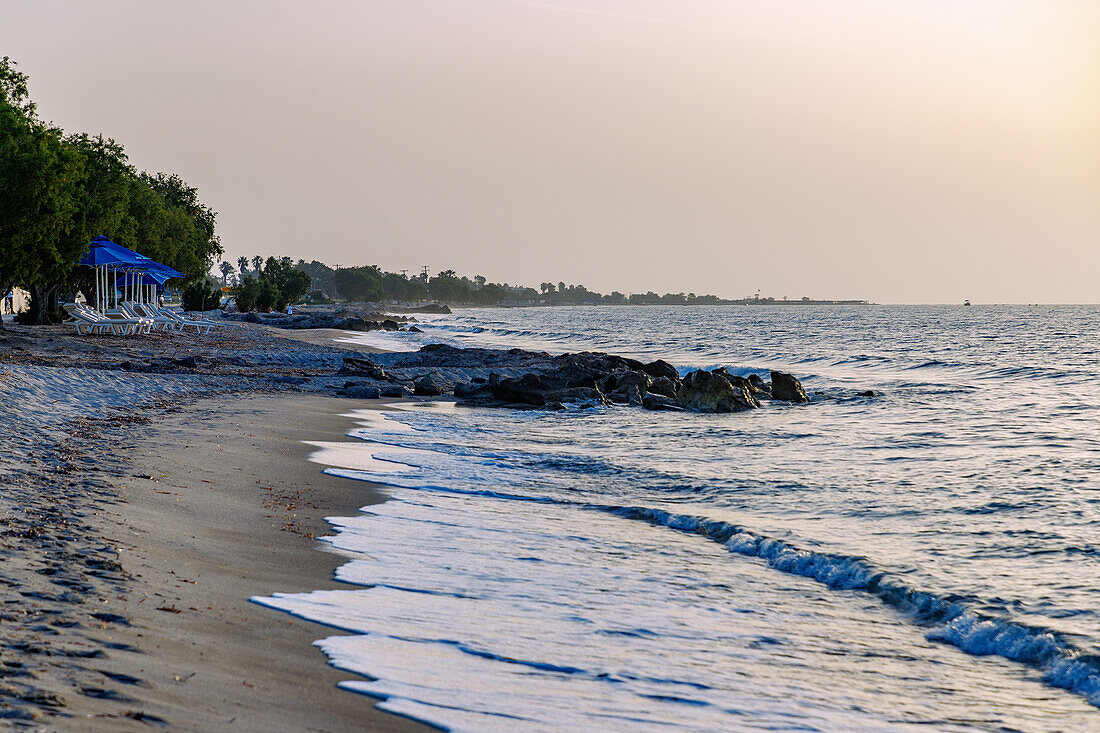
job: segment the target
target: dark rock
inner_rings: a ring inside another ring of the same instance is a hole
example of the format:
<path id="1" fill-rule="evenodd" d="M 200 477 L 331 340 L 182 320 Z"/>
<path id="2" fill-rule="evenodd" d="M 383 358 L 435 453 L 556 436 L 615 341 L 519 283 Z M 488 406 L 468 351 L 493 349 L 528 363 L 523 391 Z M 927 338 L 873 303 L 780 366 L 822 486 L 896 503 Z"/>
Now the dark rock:
<path id="1" fill-rule="evenodd" d="M 260 323 L 260 317 L 254 310 L 244 315 L 242 320 L 251 323 Z"/>
<path id="2" fill-rule="evenodd" d="M 749 375 L 747 379 L 752 387 L 755 394 L 770 395 L 770 388 L 760 375 L 755 373 Z"/>
<path id="3" fill-rule="evenodd" d="M 626 404 L 633 406 L 641 406 L 643 403 L 643 393 L 637 384 L 631 384 L 619 389 L 608 397 L 615 403 Z"/>
<path id="4" fill-rule="evenodd" d="M 342 375 L 365 376 L 375 379 L 388 381 L 389 377 L 380 365 L 375 363 L 369 359 L 356 357 L 344 357 L 343 361 L 343 365 L 339 372 Z"/>
<path id="5" fill-rule="evenodd" d="M 660 360 L 656 360 L 641 367 L 642 371 L 655 378 L 665 378 L 675 381 L 679 381 L 679 373 L 677 369 L 667 362 Z"/>
<path id="6" fill-rule="evenodd" d="M 380 328 L 387 331 L 397 331 L 401 326 L 395 321 L 391 319 L 385 319 L 380 323 Z"/>
<path id="7" fill-rule="evenodd" d="M 642 397 L 642 404 L 646 409 L 655 410 L 684 411 L 684 407 L 679 404 L 675 399 L 660 394 L 648 393 Z"/>
<path id="8" fill-rule="evenodd" d="M 346 388 L 345 393 L 347 397 L 359 399 L 376 399 L 382 396 L 380 388 L 362 385 L 358 385 Z"/>
<path id="9" fill-rule="evenodd" d="M 760 403 L 741 385 L 735 385 L 725 375 L 699 370 L 688 375 L 684 378 L 678 398 L 679 403 L 687 409 L 704 412 L 735 412 L 758 408 Z"/>
<path id="10" fill-rule="evenodd" d="M 120 363 L 119 366 L 120 369 L 129 371 L 133 369 L 133 365 L 131 361 L 127 360 Z"/>
<path id="11" fill-rule="evenodd" d="M 806 403 L 811 401 L 798 379 L 787 373 L 771 371 L 771 393 L 774 399 L 797 403 Z"/>
<path id="12" fill-rule="evenodd" d="M 407 390 L 404 386 L 398 385 L 392 385 L 388 386 L 380 387 L 380 397 L 405 397 L 407 394 Z"/>
<path id="13" fill-rule="evenodd" d="M 454 389 L 454 397 L 464 400 L 481 401 L 493 399 L 493 390 L 483 379 L 479 384 L 476 379 L 473 383 L 463 383 L 457 384 Z"/>
<path id="14" fill-rule="evenodd" d="M 202 360 L 201 357 L 192 355 L 184 358 L 176 359 L 172 359 L 172 364 L 179 367 L 195 369 Z"/>
<path id="15" fill-rule="evenodd" d="M 663 376 L 652 379 L 647 391 L 649 394 L 655 394 L 670 398 L 675 398 L 680 388 L 680 378 L 672 379 Z"/>
<path id="16" fill-rule="evenodd" d="M 544 404 L 579 404 L 591 406 L 610 404 L 604 394 L 596 387 L 574 387 L 546 392 L 544 396 Z"/>
<path id="17" fill-rule="evenodd" d="M 529 373 L 517 379 L 503 378 L 493 372 L 490 376 L 490 386 L 496 399 L 502 401 L 540 406 L 545 404 L 546 400 L 543 394 L 546 388 L 540 375 Z"/>
<path id="18" fill-rule="evenodd" d="M 856 396 L 863 397 L 876 397 L 877 393 L 872 390 L 866 390 L 864 391 L 858 392 Z"/>
<path id="19" fill-rule="evenodd" d="M 422 330 L 415 326 L 408 326 L 408 327 L 404 329 L 404 330 L 408 332 L 420 333 L 424 332 Z"/>
<path id="20" fill-rule="evenodd" d="M 414 394 L 421 396 L 438 396 L 444 393 L 440 385 L 436 383 L 431 374 L 427 374 L 417 379 L 414 385 Z"/>
<path id="21" fill-rule="evenodd" d="M 420 313 L 427 313 L 450 314 L 452 311 L 448 306 L 444 304 L 433 303 L 409 309 L 409 312 Z"/>
<path id="22" fill-rule="evenodd" d="M 342 324 L 341 329 L 363 332 L 369 330 L 367 323 L 364 319 L 353 316 L 341 320 Z"/>

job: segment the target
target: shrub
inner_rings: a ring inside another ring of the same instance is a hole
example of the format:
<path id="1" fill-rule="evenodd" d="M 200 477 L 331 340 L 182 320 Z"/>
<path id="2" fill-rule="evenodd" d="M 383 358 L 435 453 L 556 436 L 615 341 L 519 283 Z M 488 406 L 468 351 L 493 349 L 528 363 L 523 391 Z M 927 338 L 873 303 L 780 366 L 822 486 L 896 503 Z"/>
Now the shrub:
<path id="1" fill-rule="evenodd" d="M 211 286 L 208 280 L 204 278 L 193 283 L 185 288 L 181 294 L 181 303 L 184 311 L 202 311 L 220 307 L 220 292 Z"/>

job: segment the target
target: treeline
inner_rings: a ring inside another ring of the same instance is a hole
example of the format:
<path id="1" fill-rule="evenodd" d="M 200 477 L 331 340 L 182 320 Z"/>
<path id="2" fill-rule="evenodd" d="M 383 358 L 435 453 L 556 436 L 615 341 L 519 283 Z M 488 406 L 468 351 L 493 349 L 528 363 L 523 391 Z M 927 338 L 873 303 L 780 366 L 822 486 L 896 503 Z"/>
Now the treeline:
<path id="1" fill-rule="evenodd" d="M 264 270 L 277 262 L 307 275 L 314 303 L 330 297 L 352 301 L 373 302 L 393 301 L 410 303 L 434 300 L 443 303 L 471 305 L 530 305 L 537 304 L 560 305 L 598 304 L 716 304 L 724 301 L 713 295 L 638 293 L 627 295 L 617 291 L 605 295 L 588 289 L 583 285 L 543 282 L 538 290 L 530 287 L 488 282 L 485 277 L 478 275 L 472 278 L 457 275 L 454 270 L 445 270 L 431 277 L 421 276 L 408 277 L 404 274 L 385 271 L 375 265 L 340 268 L 334 268 L 315 260 L 310 262 L 300 259 L 295 263 L 287 256 L 277 260 L 256 256 L 238 258 L 236 270 L 232 263 L 222 262 L 220 268 L 224 285 L 262 281 Z"/>
<path id="2" fill-rule="evenodd" d="M 87 295 L 94 290 L 92 269 L 76 266 L 93 237 L 101 234 L 124 246 L 188 274 L 188 280 L 203 278 L 223 249 L 215 232 L 216 212 L 199 201 L 196 190 L 175 174 L 139 172 L 130 164 L 121 144 L 101 135 L 71 134 L 39 118 L 35 104 L 29 97 L 26 75 L 18 71 L 15 62 L 6 57 L 0 60 L 0 288 L 0 298 L 14 286 L 31 292 L 31 321 L 44 324 L 57 317 L 59 295 L 70 295 L 79 289 Z"/>

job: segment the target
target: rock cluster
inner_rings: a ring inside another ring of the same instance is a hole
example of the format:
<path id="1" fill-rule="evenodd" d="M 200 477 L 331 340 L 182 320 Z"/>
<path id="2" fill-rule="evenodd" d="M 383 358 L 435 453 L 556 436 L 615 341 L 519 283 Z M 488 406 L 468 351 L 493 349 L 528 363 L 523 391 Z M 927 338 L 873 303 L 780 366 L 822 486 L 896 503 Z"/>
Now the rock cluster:
<path id="1" fill-rule="evenodd" d="M 396 331 L 400 330 L 421 331 L 417 327 L 408 325 L 417 319 L 408 316 L 390 315 L 352 305 L 343 305 L 335 308 L 311 307 L 307 309 L 303 308 L 294 314 L 249 312 L 245 313 L 229 313 L 221 314 L 225 319 L 257 323 L 287 329 L 312 329 L 325 328 L 358 331 L 373 331 L 377 330 Z"/>
<path id="2" fill-rule="evenodd" d="M 364 356 L 345 357 L 340 375 L 364 377 L 424 396 L 438 396 L 452 393 L 463 405 L 561 409 L 568 404 L 583 406 L 621 404 L 649 409 L 724 413 L 758 409 L 762 400 L 802 403 L 811 401 L 797 378 L 787 373 L 772 371 L 769 383 L 755 373 L 743 378 L 724 369 L 698 370 L 681 377 L 677 369 L 661 359 L 649 363 L 599 352 L 584 352 L 552 356 L 544 352 L 522 350 L 466 349 L 432 343 L 414 354 L 402 355 L 385 367 Z M 348 382 L 344 389 L 347 396 L 375 396 L 382 386 Z M 453 382 L 455 369 L 466 374 L 479 371 L 489 376 L 465 376 L 466 381 Z M 405 372 L 405 376 L 395 376 L 393 369 Z M 410 369 L 420 372 L 408 377 Z"/>

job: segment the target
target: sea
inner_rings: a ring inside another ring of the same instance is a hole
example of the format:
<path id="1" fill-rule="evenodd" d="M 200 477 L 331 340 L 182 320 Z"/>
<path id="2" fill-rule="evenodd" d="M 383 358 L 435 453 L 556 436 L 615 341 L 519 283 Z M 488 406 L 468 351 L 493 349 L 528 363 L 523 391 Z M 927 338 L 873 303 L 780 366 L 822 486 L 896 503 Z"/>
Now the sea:
<path id="1" fill-rule="evenodd" d="M 380 708 L 454 731 L 1100 731 L 1100 308 L 1089 306 L 771 306 L 653 306 L 472 309 L 421 318 L 422 333 L 356 334 L 348 338 L 394 350 L 414 350 L 427 343 L 568 351 L 595 350 L 673 363 L 681 372 L 722 366 L 743 375 L 776 369 L 796 374 L 813 399 L 808 405 L 775 404 L 737 414 L 670 413 L 617 406 L 557 411 L 460 408 L 445 400 L 354 412 L 357 426 L 344 441 L 317 444 L 312 458 L 332 474 L 390 485 L 392 499 L 332 521 L 336 534 L 323 540 L 348 560 L 336 573 L 346 589 L 272 595 L 255 601 L 335 628 L 319 645 L 335 667 L 362 675 L 341 686 L 378 699 Z"/>

